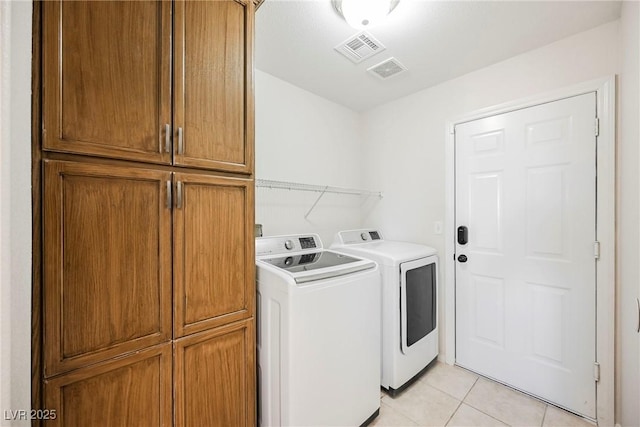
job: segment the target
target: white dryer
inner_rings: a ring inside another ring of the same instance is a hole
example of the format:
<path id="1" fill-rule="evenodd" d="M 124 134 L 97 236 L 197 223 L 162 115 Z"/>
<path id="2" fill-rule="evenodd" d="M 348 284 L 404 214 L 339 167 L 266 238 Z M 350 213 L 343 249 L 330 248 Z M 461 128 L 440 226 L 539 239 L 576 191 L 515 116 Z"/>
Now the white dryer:
<path id="1" fill-rule="evenodd" d="M 380 314 L 381 280 L 377 264 L 372 261 L 323 249 L 319 236 L 310 234 L 257 238 L 256 245 L 258 327 L 257 331 L 259 407 L 258 424 L 264 426 L 359 426 L 369 423 L 378 415 L 380 404 L 379 386 L 380 366 Z"/>
<path id="2" fill-rule="evenodd" d="M 420 376 L 428 366 L 438 355 L 437 298 L 438 257 L 434 248 L 413 243 L 385 240 L 379 230 L 344 230 L 337 234 L 331 248 L 337 251 L 373 260 L 378 263 L 382 274 L 382 335 L 381 354 L 382 360 L 381 385 L 393 396 Z"/>

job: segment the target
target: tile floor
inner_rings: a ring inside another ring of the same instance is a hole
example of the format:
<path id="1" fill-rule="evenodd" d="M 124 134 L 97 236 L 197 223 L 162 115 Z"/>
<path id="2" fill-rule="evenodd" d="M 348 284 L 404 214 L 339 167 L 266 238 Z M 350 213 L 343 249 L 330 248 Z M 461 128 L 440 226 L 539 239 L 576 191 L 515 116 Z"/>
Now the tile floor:
<path id="1" fill-rule="evenodd" d="M 591 422 L 497 383 L 479 376 L 464 369 L 436 362 L 421 378 L 394 399 L 382 392 L 380 415 L 373 422 L 370 426 L 471 426 L 475 427 L 494 426 L 578 427 L 595 427 Z"/>

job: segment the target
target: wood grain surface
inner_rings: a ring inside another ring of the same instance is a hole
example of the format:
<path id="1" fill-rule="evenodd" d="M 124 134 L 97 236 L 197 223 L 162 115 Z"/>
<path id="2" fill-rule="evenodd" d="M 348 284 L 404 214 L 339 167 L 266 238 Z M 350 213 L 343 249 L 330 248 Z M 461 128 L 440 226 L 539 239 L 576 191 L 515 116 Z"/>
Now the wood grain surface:
<path id="1" fill-rule="evenodd" d="M 100 165 L 66 162 L 46 161 L 44 173 L 44 224 L 45 372 L 48 376 L 93 362 L 171 339 L 171 211 L 167 207 L 166 183 L 170 180 L 170 173 L 131 168 L 117 168 Z"/>
<path id="2" fill-rule="evenodd" d="M 200 426 L 225 427 L 230 426 L 255 426 L 255 360 L 254 356 L 255 334 L 254 319 L 253 318 L 177 340 L 175 347 L 175 427 Z"/>
<path id="3" fill-rule="evenodd" d="M 171 1 L 44 1 L 44 36 L 43 41 L 44 65 L 44 149 L 161 163 L 171 163 L 171 154 L 164 152 L 164 124 L 171 124 L 171 50 Z"/>
<path id="4" fill-rule="evenodd" d="M 255 426 L 256 384 L 255 370 L 254 137 L 254 92 L 253 81 L 254 13 L 261 0 L 87 1 L 52 0 L 34 3 L 33 117 L 32 166 L 34 221 L 33 232 L 32 407 L 57 410 L 57 419 L 45 423 L 54 426 Z M 177 128 L 183 128 L 184 155 L 178 153 Z M 181 188 L 181 206 L 177 205 L 177 187 Z"/>
<path id="5" fill-rule="evenodd" d="M 254 184 L 252 180 L 235 179 L 175 173 L 176 186 L 182 186 L 183 196 L 182 207 L 174 209 L 174 333 L 176 337 L 218 326 L 225 323 L 252 316 L 255 296 L 255 269 L 253 233 L 254 203 Z"/>
<path id="6" fill-rule="evenodd" d="M 183 129 L 184 155 L 176 153 L 175 164 L 245 173 L 251 173 L 253 168 L 253 62 L 253 14 L 254 6 L 252 2 L 228 0 L 210 2 L 177 0 L 175 4 L 175 56 L 174 71 L 175 75 L 174 134 L 176 139 L 178 127 Z"/>
<path id="7" fill-rule="evenodd" d="M 172 345 L 166 343 L 129 356 L 85 368 L 45 381 L 45 405 L 47 409 L 56 411 L 56 419 L 45 423 L 48 426 L 56 427 L 121 426 L 152 427 L 172 425 Z"/>

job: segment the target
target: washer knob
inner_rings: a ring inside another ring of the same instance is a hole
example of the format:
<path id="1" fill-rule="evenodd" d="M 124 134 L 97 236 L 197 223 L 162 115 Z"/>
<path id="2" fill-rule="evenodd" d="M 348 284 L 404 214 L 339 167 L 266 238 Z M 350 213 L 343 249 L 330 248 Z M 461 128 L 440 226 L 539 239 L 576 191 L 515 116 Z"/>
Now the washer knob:
<path id="1" fill-rule="evenodd" d="M 289 250 L 293 249 L 294 245 L 292 240 L 289 240 L 285 241 L 284 245 L 287 250 Z"/>
<path id="2" fill-rule="evenodd" d="M 361 233 L 361 236 L 362 240 L 367 240 L 368 238 L 368 234 L 366 232 L 362 232 L 364 233 Z"/>

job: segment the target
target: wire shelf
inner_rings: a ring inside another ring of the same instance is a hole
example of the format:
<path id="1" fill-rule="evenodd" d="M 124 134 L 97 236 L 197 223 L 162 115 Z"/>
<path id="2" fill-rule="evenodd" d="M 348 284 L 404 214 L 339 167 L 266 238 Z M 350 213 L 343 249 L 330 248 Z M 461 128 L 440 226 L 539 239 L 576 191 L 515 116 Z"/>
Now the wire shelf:
<path id="1" fill-rule="evenodd" d="M 343 194 L 361 196 L 373 196 L 382 198 L 382 193 L 358 189 L 327 186 L 316 185 L 283 181 L 278 181 L 262 179 L 256 179 L 256 186 L 258 187 L 276 189 L 282 189 L 298 191 L 317 192 L 324 193 Z"/>
<path id="2" fill-rule="evenodd" d="M 261 179 L 255 179 L 256 187 L 274 189 L 278 189 L 298 191 L 315 192 L 321 193 L 311 207 L 304 216 L 305 220 L 313 210 L 325 193 L 350 195 L 383 198 L 382 193 L 365 190 L 328 186 L 315 185 L 309 184 Z"/>

